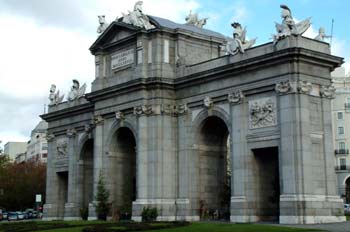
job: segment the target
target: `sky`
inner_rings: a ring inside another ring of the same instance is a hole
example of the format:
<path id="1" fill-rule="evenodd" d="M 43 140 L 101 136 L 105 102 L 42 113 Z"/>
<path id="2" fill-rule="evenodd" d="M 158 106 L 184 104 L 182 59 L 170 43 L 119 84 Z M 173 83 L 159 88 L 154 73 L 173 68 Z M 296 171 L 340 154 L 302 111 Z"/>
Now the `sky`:
<path id="1" fill-rule="evenodd" d="M 110 22 L 132 9 L 136 1 L 106 0 L 0 0 L 0 122 L 0 140 L 3 146 L 7 141 L 28 141 L 32 130 L 40 120 L 39 115 L 44 113 L 45 106 L 49 102 L 48 98 L 50 85 L 55 84 L 61 93 L 67 94 L 72 84 L 72 78 L 88 85 L 87 93 L 94 78 L 94 58 L 90 53 L 89 48 L 97 38 L 98 15 L 106 15 L 106 21 Z M 185 18 L 190 10 L 198 14 L 200 18 L 210 17 L 205 28 L 216 31 L 228 36 L 232 36 L 231 22 L 237 21 L 247 28 L 247 37 L 252 38 L 257 37 L 257 45 L 270 42 L 271 35 L 275 33 L 274 22 L 281 22 L 279 5 L 284 4 L 288 5 L 296 22 L 312 16 L 312 25 L 304 35 L 313 38 L 317 35 L 318 28 L 323 25 L 327 34 L 331 34 L 332 20 L 334 18 L 332 46 L 332 54 L 345 58 L 345 68 L 348 73 L 350 69 L 350 29 L 348 24 L 350 20 L 350 1 L 343 0 L 234 0 L 144 0 L 143 13 L 169 19 L 178 23 L 185 23 Z"/>

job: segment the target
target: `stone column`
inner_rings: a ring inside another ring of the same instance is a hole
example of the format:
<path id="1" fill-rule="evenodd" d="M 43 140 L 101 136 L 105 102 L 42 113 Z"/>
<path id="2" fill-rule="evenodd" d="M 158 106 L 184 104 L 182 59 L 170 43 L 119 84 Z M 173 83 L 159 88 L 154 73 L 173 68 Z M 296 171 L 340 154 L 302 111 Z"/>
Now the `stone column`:
<path id="1" fill-rule="evenodd" d="M 281 190 L 280 203 L 280 224 L 307 224 L 333 222 L 343 221 L 345 219 L 343 215 L 341 199 L 335 195 L 335 179 L 333 165 L 333 141 L 332 136 L 330 100 L 324 98 L 321 90 L 324 86 L 313 87 L 312 84 L 305 81 L 299 81 L 295 83 L 286 82 L 282 85 L 289 86 L 289 90 L 285 91 L 277 91 L 281 94 L 279 98 L 281 140 L 280 155 Z"/>
<path id="2" fill-rule="evenodd" d="M 184 104 L 180 104 L 177 108 L 182 109 L 179 113 L 177 119 L 178 136 L 177 137 L 178 145 L 177 170 L 177 181 L 178 187 L 177 191 L 176 208 L 176 220 L 199 221 L 198 210 L 195 210 L 197 203 L 192 201 L 196 187 L 194 178 L 198 178 L 196 174 L 198 169 L 192 166 L 197 163 L 199 163 L 195 161 L 196 157 L 194 153 L 193 142 L 191 139 L 191 134 L 193 133 L 191 123 L 192 121 L 191 114 L 187 113 L 187 106 Z"/>
<path id="3" fill-rule="evenodd" d="M 157 208 L 159 213 L 157 220 L 163 221 L 171 221 L 175 220 L 175 188 L 176 184 L 175 167 L 174 165 L 176 161 L 175 156 L 177 147 L 176 147 L 174 119 L 170 112 L 163 111 L 162 105 L 146 105 L 135 109 L 135 113 L 138 117 L 137 154 L 137 199 L 133 204 L 133 209 L 132 216 L 133 220 L 140 221 L 142 209 L 148 206 Z"/>
<path id="4" fill-rule="evenodd" d="M 93 162 L 93 181 L 94 185 L 93 190 L 93 196 L 97 196 L 97 187 L 99 179 L 100 174 L 103 169 L 103 146 L 104 138 L 103 140 L 104 132 L 103 134 L 104 128 L 104 119 L 99 115 L 94 118 L 95 129 L 94 132 L 94 137 Z M 89 204 L 89 215 L 88 220 L 96 220 L 97 218 L 96 212 L 95 209 L 96 202 L 94 201 L 90 203 Z"/>
<path id="5" fill-rule="evenodd" d="M 230 139 L 231 151 L 231 198 L 230 221 L 232 222 L 241 223 L 250 222 L 249 215 L 247 211 L 248 204 L 247 203 L 246 188 L 247 176 L 246 170 L 247 166 L 247 148 L 246 137 L 247 129 L 248 121 L 247 123 L 248 113 L 247 104 L 244 100 L 243 93 L 239 90 L 229 94 L 228 99 L 230 103 L 231 129 Z"/>
<path id="6" fill-rule="evenodd" d="M 43 208 L 43 220 L 55 220 L 62 219 L 58 217 L 58 209 L 57 205 L 58 197 L 58 183 L 56 171 L 54 166 L 56 154 L 56 149 L 55 136 L 52 134 L 48 134 L 46 138 L 47 138 L 48 146 L 47 169 L 46 188 L 46 202 Z"/>
<path id="7" fill-rule="evenodd" d="M 78 187 L 77 178 L 77 162 L 78 158 L 77 157 L 76 140 L 76 131 L 74 128 L 72 129 L 67 130 L 68 144 L 68 162 L 69 166 L 68 171 L 68 197 L 67 202 L 65 206 L 64 220 L 81 220 L 79 208 L 81 208 L 80 207 L 77 194 L 78 190 L 77 185 Z"/>

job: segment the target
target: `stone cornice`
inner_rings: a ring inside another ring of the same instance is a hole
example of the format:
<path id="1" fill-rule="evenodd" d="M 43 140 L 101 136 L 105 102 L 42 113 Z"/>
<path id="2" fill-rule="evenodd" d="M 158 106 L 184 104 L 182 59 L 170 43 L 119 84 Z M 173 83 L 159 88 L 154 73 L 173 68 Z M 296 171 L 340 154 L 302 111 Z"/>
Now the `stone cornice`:
<path id="1" fill-rule="evenodd" d="M 65 108 L 64 109 L 51 112 L 46 114 L 40 115 L 41 118 L 48 122 L 57 120 L 65 118 L 83 114 L 84 113 L 92 113 L 94 109 L 94 104 L 92 103 L 87 103 L 79 105 Z"/>
<path id="2" fill-rule="evenodd" d="M 323 53 L 299 47 L 291 47 L 262 55 L 240 60 L 236 62 L 230 61 L 228 56 L 220 57 L 216 59 L 191 66 L 193 70 L 197 70 L 188 75 L 175 79 L 175 88 L 178 89 L 185 88 L 212 81 L 234 75 L 238 77 L 240 73 L 250 72 L 254 70 L 260 69 L 275 65 L 293 62 L 301 62 L 315 64 L 332 69 L 341 65 L 344 59 L 342 58 Z M 212 65 L 213 61 L 215 63 L 226 63 L 226 65 L 217 66 L 213 68 Z M 288 71 L 290 73 L 295 73 L 302 74 L 296 66 L 295 70 Z M 198 66 L 198 71 L 196 68 L 195 66 Z M 305 75 L 309 75 L 306 72 Z M 332 79 L 330 77 L 326 79 Z M 253 52 L 254 48 L 251 49 Z"/>
<path id="3" fill-rule="evenodd" d="M 174 90 L 173 80 L 168 78 L 140 78 L 135 80 L 126 82 L 121 84 L 106 88 L 86 94 L 86 98 L 90 101 L 93 102 L 105 99 L 107 99 L 113 96 L 116 96 L 129 93 L 135 91 L 142 90 L 161 89 L 165 89 Z"/>

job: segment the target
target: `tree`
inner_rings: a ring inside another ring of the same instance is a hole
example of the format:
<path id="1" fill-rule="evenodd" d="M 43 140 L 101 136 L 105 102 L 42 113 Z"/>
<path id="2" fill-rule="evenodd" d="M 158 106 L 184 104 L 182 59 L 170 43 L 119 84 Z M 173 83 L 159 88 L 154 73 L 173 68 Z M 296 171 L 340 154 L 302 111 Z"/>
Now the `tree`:
<path id="1" fill-rule="evenodd" d="M 28 162 L 17 164 L 6 161 L 6 158 L 0 157 L 0 187 L 1 191 L 0 198 L 0 206 L 5 208 L 7 210 L 15 211 L 33 207 L 35 203 L 35 194 L 41 194 L 45 197 L 46 171 L 46 164 L 42 163 Z"/>
<path id="2" fill-rule="evenodd" d="M 96 202 L 97 200 L 96 209 L 96 213 L 99 220 L 106 220 L 108 214 L 110 210 L 110 204 L 108 203 L 109 195 L 110 195 L 108 190 L 105 187 L 104 179 L 102 173 L 103 172 L 100 172 L 98 184 L 97 189 L 97 194 L 95 197 Z"/>

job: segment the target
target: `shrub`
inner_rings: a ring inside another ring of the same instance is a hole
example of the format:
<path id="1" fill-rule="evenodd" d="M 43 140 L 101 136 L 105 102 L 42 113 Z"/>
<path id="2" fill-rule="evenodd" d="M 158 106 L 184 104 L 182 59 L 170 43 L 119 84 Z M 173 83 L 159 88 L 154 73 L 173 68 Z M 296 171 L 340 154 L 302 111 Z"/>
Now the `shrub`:
<path id="1" fill-rule="evenodd" d="M 88 207 L 83 207 L 81 208 L 80 209 L 80 215 L 82 219 L 83 220 L 87 220 L 88 219 L 88 215 L 89 211 L 88 212 Z"/>
<path id="2" fill-rule="evenodd" d="M 142 217 L 142 221 L 146 222 L 155 221 L 156 221 L 156 219 L 158 215 L 158 211 L 156 207 L 151 208 L 147 206 L 148 207 L 144 207 L 141 215 Z"/>
<path id="3" fill-rule="evenodd" d="M 99 178 L 97 189 L 97 194 L 95 197 L 96 202 L 97 200 L 96 209 L 96 213 L 99 220 L 106 220 L 108 214 L 110 210 L 110 204 L 108 203 L 109 193 L 109 192 L 105 187 L 104 179 L 102 173 L 100 173 Z"/>

